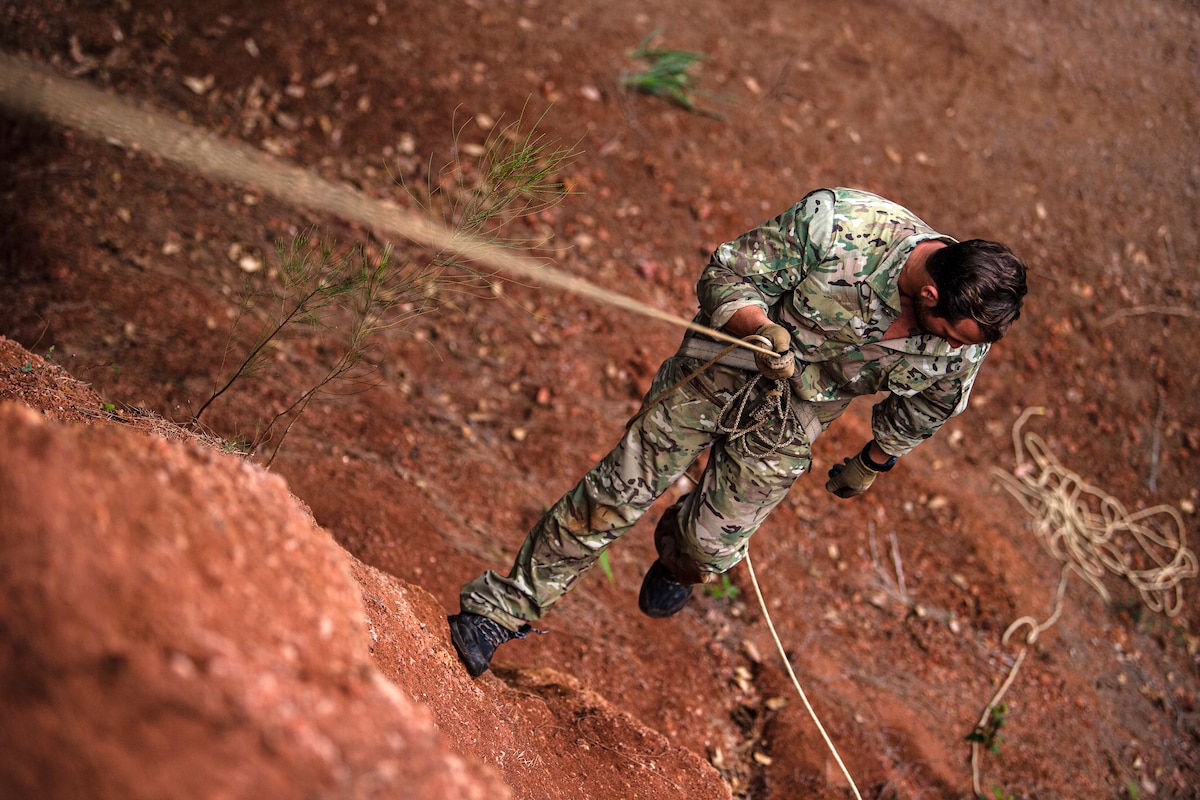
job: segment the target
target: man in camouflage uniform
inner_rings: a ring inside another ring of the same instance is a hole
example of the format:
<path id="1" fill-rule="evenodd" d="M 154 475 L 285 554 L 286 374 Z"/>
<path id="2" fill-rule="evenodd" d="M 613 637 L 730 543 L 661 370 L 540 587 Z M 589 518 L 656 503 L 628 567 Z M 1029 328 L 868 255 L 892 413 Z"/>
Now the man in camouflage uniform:
<path id="1" fill-rule="evenodd" d="M 938 233 L 906 209 L 866 191 L 826 188 L 811 193 L 786 212 L 717 249 L 698 281 L 699 323 L 759 345 L 763 352 L 746 351 L 691 332 L 657 372 L 640 413 L 631 420 L 620 443 L 543 515 L 530 532 L 508 576 L 489 571 L 462 587 L 460 613 L 449 618 L 453 642 L 472 676 L 485 672 L 497 646 L 524 633 L 594 565 L 607 546 L 629 529 L 705 450 L 710 456 L 698 485 L 662 514 L 654 535 L 659 556 L 646 574 L 638 601 L 642 611 L 657 618 L 673 615 L 687 603 L 694 584 L 710 581 L 745 558 L 749 539 L 809 465 L 812 441 L 858 396 L 887 393 L 872 409 L 873 438 L 858 454 L 833 467 L 826 488 L 843 499 L 864 493 L 876 477 L 966 407 L 970 389 L 988 349 L 1019 315 L 1025 288 L 1025 267 L 1005 246 L 980 240 L 960 242 Z"/>

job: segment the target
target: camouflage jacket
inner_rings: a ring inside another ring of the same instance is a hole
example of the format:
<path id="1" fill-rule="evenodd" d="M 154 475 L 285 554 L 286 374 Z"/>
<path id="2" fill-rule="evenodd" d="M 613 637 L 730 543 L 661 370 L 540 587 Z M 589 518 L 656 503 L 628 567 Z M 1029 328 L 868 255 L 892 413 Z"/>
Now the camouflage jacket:
<path id="1" fill-rule="evenodd" d="M 801 397 L 816 404 L 823 425 L 839 416 L 853 397 L 888 392 L 874 407 L 872 417 L 873 436 L 884 451 L 899 457 L 935 433 L 946 420 L 965 409 L 973 380 L 990 347 L 972 344 L 953 350 L 946 340 L 930 334 L 884 341 L 884 334 L 901 313 L 898 277 L 908 257 L 919 243 L 929 240 L 955 241 L 938 233 L 906 209 L 868 192 L 842 188 L 816 190 L 779 216 L 716 249 L 696 286 L 700 309 L 698 321 L 719 329 L 743 306 L 758 305 L 771 319 L 791 331 L 798 366 L 794 384 Z"/>

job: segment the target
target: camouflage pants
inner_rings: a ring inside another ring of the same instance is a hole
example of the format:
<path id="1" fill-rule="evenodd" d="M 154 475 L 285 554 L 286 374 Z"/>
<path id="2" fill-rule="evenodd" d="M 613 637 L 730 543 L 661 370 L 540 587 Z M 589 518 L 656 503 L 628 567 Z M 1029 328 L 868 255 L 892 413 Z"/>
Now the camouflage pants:
<path id="1" fill-rule="evenodd" d="M 764 429 L 736 440 L 718 432 L 717 425 L 723 406 L 754 374 L 715 365 L 675 390 L 633 419 L 621 441 L 540 519 L 529 533 L 507 577 L 489 571 L 463 587 L 460 598 L 462 610 L 485 615 L 513 630 L 542 616 L 592 568 L 606 548 L 628 530 L 706 449 L 710 456 L 697 487 L 664 513 L 655 536 L 661 561 L 685 582 L 700 583 L 728 570 L 745 557 L 749 539 L 810 463 L 810 443 L 802 431 L 767 456 L 759 455 L 778 439 L 778 430 Z M 661 366 L 646 397 L 646 404 L 704 363 L 693 358 L 671 357 Z"/>

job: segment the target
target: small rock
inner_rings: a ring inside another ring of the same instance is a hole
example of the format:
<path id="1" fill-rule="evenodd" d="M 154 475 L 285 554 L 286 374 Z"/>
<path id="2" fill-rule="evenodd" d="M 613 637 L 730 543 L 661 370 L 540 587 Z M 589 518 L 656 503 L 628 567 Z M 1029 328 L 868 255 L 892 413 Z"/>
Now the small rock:
<path id="1" fill-rule="evenodd" d="M 255 256 L 249 254 L 245 254 L 238 259 L 238 265 L 241 270 L 247 273 L 254 273 L 260 271 L 263 266 L 263 261 Z"/>

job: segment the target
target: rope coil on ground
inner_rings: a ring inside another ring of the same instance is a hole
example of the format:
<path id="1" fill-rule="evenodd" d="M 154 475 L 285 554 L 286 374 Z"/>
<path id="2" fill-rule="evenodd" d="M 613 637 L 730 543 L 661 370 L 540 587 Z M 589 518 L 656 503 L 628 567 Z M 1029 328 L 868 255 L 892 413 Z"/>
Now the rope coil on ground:
<path id="1" fill-rule="evenodd" d="M 973 733 L 985 731 L 995 710 L 1015 679 L 1030 649 L 1042 633 L 1054 625 L 1061 615 L 1067 581 L 1072 572 L 1081 576 L 1107 601 L 1111 597 L 1101 581 L 1107 571 L 1127 579 L 1147 606 L 1172 618 L 1182 611 L 1184 580 L 1198 576 L 1196 554 L 1186 546 L 1185 527 L 1178 509 L 1163 504 L 1130 514 L 1117 499 L 1084 481 L 1078 474 L 1063 467 L 1050 452 L 1045 440 L 1033 433 L 1020 434 L 1029 417 L 1046 413 L 1043 407 L 1026 408 L 1011 429 L 1017 465 L 1012 474 L 997 470 L 994 477 L 1017 499 L 1033 519 L 1032 528 L 1045 547 L 1063 564 L 1051 615 L 1042 623 L 1029 615 L 1011 622 L 1000 640 L 1004 646 L 1020 628 L 1029 627 L 1023 645 L 1003 681 L 986 706 Z M 971 759 L 974 793 L 981 798 L 980 736 L 971 736 Z"/>
<path id="2" fill-rule="evenodd" d="M 1170 505 L 1159 505 L 1131 513 L 1117 499 L 1084 481 L 1080 476 L 1059 464 L 1042 438 L 1032 433 L 1021 435 L 1022 427 L 1031 415 L 1046 413 L 1042 408 L 1027 409 L 1015 423 L 1012 433 L 1017 465 L 1012 475 L 998 471 L 995 476 L 1017 499 L 1033 519 L 1033 531 L 1052 554 L 1090 584 L 1107 601 L 1111 597 L 1101 581 L 1107 572 L 1123 577 L 1136 589 L 1145 605 L 1172 618 L 1182 611 L 1183 582 L 1199 573 L 1196 554 L 1186 546 L 1185 526 L 1179 511 Z"/>

